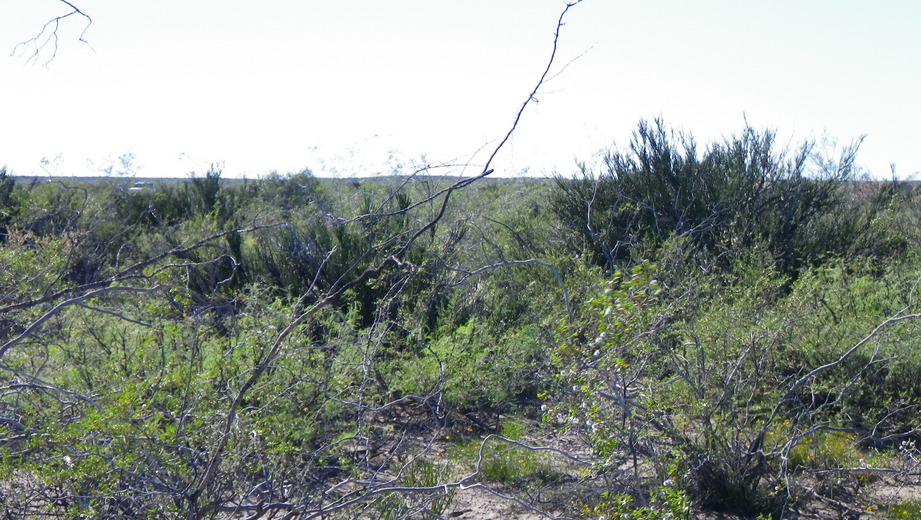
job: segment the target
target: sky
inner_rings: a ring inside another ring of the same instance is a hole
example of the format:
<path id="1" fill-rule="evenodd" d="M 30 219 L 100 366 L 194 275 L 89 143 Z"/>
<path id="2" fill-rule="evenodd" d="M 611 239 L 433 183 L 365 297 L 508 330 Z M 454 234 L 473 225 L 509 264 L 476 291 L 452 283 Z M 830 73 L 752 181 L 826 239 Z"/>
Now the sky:
<path id="1" fill-rule="evenodd" d="M 183 177 L 217 164 L 229 178 L 309 170 L 320 176 L 354 177 L 409 171 L 418 164 L 466 165 L 436 170 L 449 174 L 476 173 L 507 131 L 546 65 L 564 0 L 70 0 L 94 20 L 79 41 L 86 20 L 71 16 L 61 22 L 56 56 L 48 46 L 33 60 L 32 50 L 16 44 L 37 34 L 47 20 L 70 11 L 60 0 L 0 0 L 0 163 L 17 175 L 97 175 L 106 170 L 141 177 Z M 638 120 L 661 118 L 674 128 L 692 133 L 700 144 L 725 139 L 748 124 L 777 132 L 780 142 L 794 146 L 806 138 L 840 147 L 866 135 L 857 161 L 874 178 L 892 178 L 892 163 L 899 179 L 921 177 L 921 0 L 584 0 L 567 12 L 551 79 L 542 85 L 512 138 L 492 164 L 499 176 L 571 174 L 579 162 L 596 165 L 604 149 L 625 149 Z"/>

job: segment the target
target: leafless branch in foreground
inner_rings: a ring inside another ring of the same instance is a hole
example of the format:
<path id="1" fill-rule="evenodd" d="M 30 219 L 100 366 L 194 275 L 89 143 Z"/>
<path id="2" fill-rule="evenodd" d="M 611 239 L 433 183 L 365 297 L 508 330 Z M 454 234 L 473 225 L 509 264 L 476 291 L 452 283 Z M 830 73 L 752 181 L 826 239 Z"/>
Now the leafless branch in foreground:
<path id="1" fill-rule="evenodd" d="M 85 35 L 93 22 L 91 17 L 74 4 L 66 0 L 57 0 L 68 7 L 70 11 L 65 14 L 57 16 L 46 22 L 35 36 L 19 43 L 14 47 L 11 56 L 15 56 L 22 48 L 31 49 L 31 53 L 26 62 L 37 62 L 45 49 L 50 47 L 50 55 L 41 65 L 46 66 L 52 62 L 58 54 L 60 37 L 59 33 L 62 22 L 71 17 L 82 17 L 86 23 L 78 38 L 80 42 L 88 45 Z"/>

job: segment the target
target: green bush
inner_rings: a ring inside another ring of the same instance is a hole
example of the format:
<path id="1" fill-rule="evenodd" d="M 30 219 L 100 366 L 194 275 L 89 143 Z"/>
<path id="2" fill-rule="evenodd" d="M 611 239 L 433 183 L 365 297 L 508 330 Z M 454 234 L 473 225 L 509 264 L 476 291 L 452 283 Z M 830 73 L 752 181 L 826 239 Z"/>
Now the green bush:
<path id="1" fill-rule="evenodd" d="M 849 201 L 847 191 L 857 178 L 855 159 L 859 142 L 845 149 L 836 161 L 818 156 L 813 142 L 805 142 L 792 152 L 777 147 L 775 132 L 747 128 L 722 142 L 711 143 L 701 154 L 692 135 L 670 131 L 661 119 L 651 124 L 641 120 L 627 151 L 609 151 L 598 174 L 585 164 L 575 178 L 557 177 L 551 207 L 572 233 L 582 236 L 584 245 L 598 263 L 612 270 L 629 260 L 648 258 L 671 236 L 687 237 L 695 246 L 731 263 L 733 258 L 759 246 L 769 251 L 781 273 L 792 273 L 829 255 L 843 255 L 859 248 L 886 249 L 869 243 L 876 230 L 870 224 L 891 198 L 890 192 L 881 192 L 867 200 Z"/>

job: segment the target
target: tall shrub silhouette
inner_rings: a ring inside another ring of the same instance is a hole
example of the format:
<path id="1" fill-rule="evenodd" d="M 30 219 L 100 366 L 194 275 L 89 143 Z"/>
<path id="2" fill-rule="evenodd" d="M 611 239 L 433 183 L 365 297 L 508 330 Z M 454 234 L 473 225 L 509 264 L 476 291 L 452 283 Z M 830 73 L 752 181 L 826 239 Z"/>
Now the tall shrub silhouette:
<path id="1" fill-rule="evenodd" d="M 844 206 L 848 183 L 857 179 L 855 160 L 860 140 L 844 148 L 837 160 L 820 156 L 813 141 L 805 141 L 793 150 L 778 147 L 775 131 L 759 131 L 747 125 L 740 133 L 710 146 L 701 154 L 691 134 L 670 130 L 662 120 L 640 121 L 627 151 L 611 150 L 605 156 L 600 174 L 584 164 L 576 178 L 557 177 L 552 208 L 564 224 L 584 237 L 585 244 L 597 263 L 611 269 L 626 261 L 645 257 L 672 235 L 688 237 L 696 248 L 729 258 L 756 246 L 764 247 L 773 257 L 781 273 L 792 273 L 823 255 L 844 252 L 866 231 L 866 226 L 838 225 L 862 217 Z"/>

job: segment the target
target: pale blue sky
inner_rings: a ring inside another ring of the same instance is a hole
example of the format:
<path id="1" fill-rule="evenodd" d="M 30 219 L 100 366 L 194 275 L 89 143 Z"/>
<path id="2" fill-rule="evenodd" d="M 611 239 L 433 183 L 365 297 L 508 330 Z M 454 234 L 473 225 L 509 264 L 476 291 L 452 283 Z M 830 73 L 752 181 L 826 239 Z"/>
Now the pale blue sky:
<path id="1" fill-rule="evenodd" d="M 284 172 L 310 168 L 320 175 L 370 175 L 426 155 L 432 162 L 481 161 L 502 135 L 544 66 L 563 0 L 72 0 L 95 19 L 83 45 L 75 39 L 83 24 L 76 18 L 63 23 L 59 54 L 47 67 L 26 62 L 26 55 L 8 56 L 18 41 L 31 37 L 49 17 L 67 12 L 57 0 L 1 0 L 0 5 L 0 149 L 0 161 L 18 174 L 41 173 L 42 158 L 55 159 L 49 169 L 60 175 L 93 174 L 123 153 L 134 153 L 138 176 L 181 176 L 219 161 L 228 175 L 258 176 L 273 170 Z M 745 122 L 776 129 L 785 142 L 828 135 L 843 143 L 867 133 L 859 161 L 877 177 L 888 178 L 890 161 L 904 179 L 921 170 L 921 0 L 760 0 L 586 0 L 571 11 L 562 34 L 557 70 L 572 63 L 542 89 L 510 145 L 495 164 L 499 175 L 514 175 L 526 169 L 533 175 L 572 171 L 575 158 L 590 161 L 599 148 L 626 144 L 638 119 L 660 117 L 706 142 L 739 130 Z"/>

